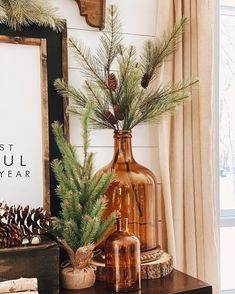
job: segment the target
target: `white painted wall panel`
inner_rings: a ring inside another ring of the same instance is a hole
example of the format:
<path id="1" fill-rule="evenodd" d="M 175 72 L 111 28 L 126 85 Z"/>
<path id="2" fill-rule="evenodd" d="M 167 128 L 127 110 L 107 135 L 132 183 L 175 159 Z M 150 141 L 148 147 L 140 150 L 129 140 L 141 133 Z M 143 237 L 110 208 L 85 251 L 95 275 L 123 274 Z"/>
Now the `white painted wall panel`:
<path id="1" fill-rule="evenodd" d="M 111 4 L 117 5 L 119 9 L 122 22 L 123 26 L 123 33 L 154 36 L 156 31 L 156 22 L 157 0 L 106 0 L 107 7 Z M 67 19 L 67 23 L 69 28 L 73 28 L 81 30 L 88 30 L 97 31 L 97 29 L 88 26 L 85 21 L 84 17 L 80 16 L 78 6 L 74 0 L 50 0 L 51 3 L 59 8 L 59 13 L 63 18 Z"/>
<path id="2" fill-rule="evenodd" d="M 157 1 L 155 0 L 107 0 L 107 4 L 113 4 L 118 6 L 123 26 L 123 32 L 125 33 L 141 35 L 155 36 L 156 32 Z"/>

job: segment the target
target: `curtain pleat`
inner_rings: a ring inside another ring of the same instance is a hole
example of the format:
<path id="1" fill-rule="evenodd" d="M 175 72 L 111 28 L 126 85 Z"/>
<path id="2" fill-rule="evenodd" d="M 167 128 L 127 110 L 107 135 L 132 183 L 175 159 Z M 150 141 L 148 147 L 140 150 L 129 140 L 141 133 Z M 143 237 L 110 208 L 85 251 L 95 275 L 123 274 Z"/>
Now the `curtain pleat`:
<path id="1" fill-rule="evenodd" d="M 212 0 L 166 0 L 158 2 L 157 31 L 158 35 L 185 16 L 189 19 L 180 47 L 171 59 L 163 65 L 160 75 L 160 81 L 164 83 L 185 80 L 195 77 L 200 80 L 199 86 L 192 88 L 192 101 L 179 108 L 174 115 L 163 120 L 158 129 L 160 166 L 165 213 L 167 244 L 167 250 L 173 255 L 176 268 L 205 281 L 213 285 L 213 293 L 219 293 L 219 246 L 216 195 L 215 191 L 214 160 L 214 111 L 213 82 L 213 33 L 214 9 Z"/>

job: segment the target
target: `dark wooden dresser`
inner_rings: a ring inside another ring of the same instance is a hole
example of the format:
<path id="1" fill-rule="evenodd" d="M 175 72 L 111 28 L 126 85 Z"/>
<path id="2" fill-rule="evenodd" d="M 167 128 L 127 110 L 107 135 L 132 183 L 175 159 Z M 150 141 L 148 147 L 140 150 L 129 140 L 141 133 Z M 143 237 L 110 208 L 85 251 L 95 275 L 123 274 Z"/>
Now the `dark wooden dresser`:
<path id="1" fill-rule="evenodd" d="M 171 274 L 165 277 L 160 279 L 148 280 L 142 280 L 142 287 L 141 291 L 132 292 L 130 293 L 137 294 L 171 294 L 175 293 L 202 294 L 212 294 L 212 287 L 208 284 L 174 269 Z M 105 283 L 101 282 L 96 282 L 95 286 L 91 288 L 86 289 L 77 291 L 67 290 L 61 290 L 60 294 L 107 294 L 113 292 L 106 290 Z"/>

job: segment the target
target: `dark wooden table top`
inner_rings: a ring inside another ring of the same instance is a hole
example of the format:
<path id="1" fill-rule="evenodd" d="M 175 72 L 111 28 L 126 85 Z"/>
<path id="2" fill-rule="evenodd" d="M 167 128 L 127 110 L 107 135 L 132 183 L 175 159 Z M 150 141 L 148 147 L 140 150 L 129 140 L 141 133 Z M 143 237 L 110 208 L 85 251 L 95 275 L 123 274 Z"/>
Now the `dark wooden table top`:
<path id="1" fill-rule="evenodd" d="M 202 294 L 212 294 L 212 287 L 206 283 L 194 278 L 179 271 L 174 270 L 171 274 L 165 277 L 160 279 L 148 280 L 142 280 L 142 287 L 141 291 L 137 292 L 132 292 L 130 293 L 147 294 L 171 294 L 175 293 Z M 104 282 L 96 282 L 95 286 L 87 289 L 77 291 L 75 290 L 63 290 L 60 294 L 104 294 L 113 293 L 106 289 Z"/>

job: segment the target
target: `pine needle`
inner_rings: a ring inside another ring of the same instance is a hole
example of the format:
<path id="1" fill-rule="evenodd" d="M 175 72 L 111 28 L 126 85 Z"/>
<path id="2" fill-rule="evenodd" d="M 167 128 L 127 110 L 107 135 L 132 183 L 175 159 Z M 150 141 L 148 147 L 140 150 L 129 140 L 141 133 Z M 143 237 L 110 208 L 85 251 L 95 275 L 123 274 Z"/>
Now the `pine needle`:
<path id="1" fill-rule="evenodd" d="M 7 24 L 10 27 L 15 30 L 20 30 L 22 27 L 32 25 L 30 24 L 35 24 L 39 26 L 51 27 L 54 31 L 61 31 L 64 26 L 64 21 L 56 14 L 56 9 L 49 4 L 46 0 L 0 0 L 0 21 Z"/>
<path id="2" fill-rule="evenodd" d="M 2 2 L 0 2 L 0 23 L 5 23 L 7 20 L 7 16 L 5 8 Z"/>
<path id="3" fill-rule="evenodd" d="M 155 41 L 149 40 L 145 42 L 143 52 L 141 58 L 142 72 L 149 76 L 149 83 L 157 72 L 157 71 L 167 57 L 173 54 L 177 49 L 181 42 L 182 34 L 187 23 L 187 18 L 183 17 L 180 22 L 174 25 L 171 31 L 164 31 L 163 36 Z"/>
<path id="4" fill-rule="evenodd" d="M 69 45 L 72 49 L 74 53 L 75 57 L 76 56 L 81 67 L 81 71 L 83 72 L 87 79 L 89 79 L 94 82 L 103 89 L 109 89 L 107 83 L 105 82 L 105 78 L 103 74 L 103 68 L 101 68 L 99 63 L 96 58 L 92 55 L 90 49 L 85 47 L 81 42 L 76 42 L 78 41 L 74 38 L 70 38 L 69 41 Z"/>
<path id="5" fill-rule="evenodd" d="M 117 7 L 116 7 L 112 5 L 108 9 L 107 17 L 106 22 L 106 28 L 107 32 L 105 32 L 101 35 L 100 40 L 100 45 L 97 51 L 97 60 L 100 64 L 105 72 L 106 78 L 108 77 L 112 63 L 117 56 L 119 52 L 119 47 L 121 44 L 122 40 L 121 29 L 121 25 L 118 16 L 118 12 Z M 104 64 L 104 60 L 106 61 Z"/>

